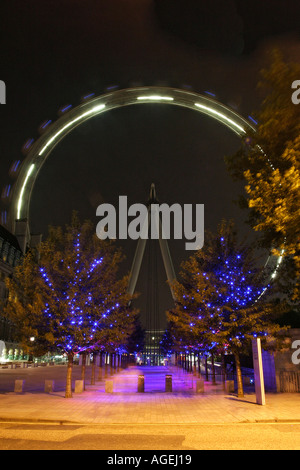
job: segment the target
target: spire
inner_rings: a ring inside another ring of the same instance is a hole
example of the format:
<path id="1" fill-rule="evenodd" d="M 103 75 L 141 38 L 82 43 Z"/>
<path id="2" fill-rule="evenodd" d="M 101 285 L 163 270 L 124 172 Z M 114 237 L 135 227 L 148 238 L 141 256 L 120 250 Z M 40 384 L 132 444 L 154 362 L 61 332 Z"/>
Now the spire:
<path id="1" fill-rule="evenodd" d="M 155 185 L 153 182 L 151 185 L 149 199 L 147 204 L 149 205 L 157 203 L 159 203 L 159 202 L 156 196 L 156 190 Z"/>

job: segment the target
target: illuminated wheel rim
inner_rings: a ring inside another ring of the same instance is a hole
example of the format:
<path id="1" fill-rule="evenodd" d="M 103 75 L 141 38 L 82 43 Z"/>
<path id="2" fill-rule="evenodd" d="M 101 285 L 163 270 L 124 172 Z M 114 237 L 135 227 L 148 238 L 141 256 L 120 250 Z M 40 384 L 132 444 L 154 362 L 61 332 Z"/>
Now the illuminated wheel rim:
<path id="1" fill-rule="evenodd" d="M 90 97 L 74 109 L 69 105 L 62 110 L 62 116 L 54 123 L 45 123 L 45 131 L 36 142 L 30 141 L 26 144 L 28 148 L 28 154 L 20 167 L 20 161 L 14 164 L 19 173 L 13 189 L 8 185 L 4 190 L 4 197 L 10 201 L 8 211 L 2 212 L 2 222 L 10 231 L 14 232 L 16 220 L 29 219 L 31 197 L 35 182 L 42 167 L 56 146 L 69 134 L 80 125 L 93 118 L 114 109 L 139 104 L 154 103 L 167 104 L 187 108 L 208 116 L 221 123 L 241 138 L 250 132 L 256 132 L 255 126 L 235 111 L 212 98 L 189 90 L 166 87 L 138 87 L 114 91 L 95 97 Z M 275 276 L 283 257 L 279 257 L 276 268 L 272 276 Z"/>

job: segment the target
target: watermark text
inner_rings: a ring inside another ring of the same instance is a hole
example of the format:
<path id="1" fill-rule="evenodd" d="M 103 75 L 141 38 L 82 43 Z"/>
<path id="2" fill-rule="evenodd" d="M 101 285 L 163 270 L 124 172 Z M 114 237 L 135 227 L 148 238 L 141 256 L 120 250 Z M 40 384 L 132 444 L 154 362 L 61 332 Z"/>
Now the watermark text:
<path id="1" fill-rule="evenodd" d="M 6 104 L 6 86 L 4 81 L 0 80 L 0 104 Z"/>
<path id="2" fill-rule="evenodd" d="M 171 225 L 173 220 L 173 239 L 177 240 L 186 239 L 185 250 L 198 250 L 202 248 L 204 244 L 204 204 L 198 204 L 194 205 L 190 204 L 175 204 L 171 205 L 154 203 L 150 205 L 138 204 L 134 204 L 128 207 L 127 196 L 119 196 L 119 208 L 118 215 L 116 208 L 111 204 L 101 204 L 98 208 L 96 214 L 101 219 L 97 226 L 96 232 L 99 239 L 118 239 L 123 240 L 129 238 L 133 240 L 144 239 L 171 239 L 172 235 Z"/>
<path id="3" fill-rule="evenodd" d="M 296 90 L 292 95 L 292 100 L 293 104 L 298 105 L 300 104 L 300 80 L 295 80 L 292 84 L 292 89 Z"/>
<path id="4" fill-rule="evenodd" d="M 295 365 L 300 365 L 300 340 L 295 340 L 292 344 L 292 349 L 293 349 L 297 350 L 292 354 L 292 363 Z"/>

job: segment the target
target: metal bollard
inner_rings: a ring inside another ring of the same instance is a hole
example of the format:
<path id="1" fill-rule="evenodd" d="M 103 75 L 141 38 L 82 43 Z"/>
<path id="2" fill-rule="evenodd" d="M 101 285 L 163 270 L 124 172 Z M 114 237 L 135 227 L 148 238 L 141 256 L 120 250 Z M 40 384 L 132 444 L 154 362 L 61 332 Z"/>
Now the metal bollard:
<path id="1" fill-rule="evenodd" d="M 165 382 L 165 391 L 168 393 L 172 392 L 172 375 L 166 375 Z"/>
<path id="2" fill-rule="evenodd" d="M 14 392 L 17 393 L 23 393 L 24 390 L 25 380 L 15 380 L 15 385 Z"/>
<path id="3" fill-rule="evenodd" d="M 139 375 L 138 378 L 138 393 L 144 393 L 145 389 L 145 380 L 144 375 Z"/>
<path id="4" fill-rule="evenodd" d="M 44 391 L 46 393 L 50 393 L 54 392 L 55 385 L 55 381 L 51 380 L 45 380 L 45 384 Z"/>
<path id="5" fill-rule="evenodd" d="M 234 381 L 232 380 L 227 380 L 225 383 L 225 389 L 227 394 L 234 393 L 235 388 L 234 383 Z"/>
<path id="6" fill-rule="evenodd" d="M 114 382 L 111 380 L 106 380 L 105 383 L 105 393 L 113 393 L 113 388 Z"/>
<path id="7" fill-rule="evenodd" d="M 75 393 L 83 393 L 84 391 L 84 380 L 76 380 L 75 383 Z"/>
<path id="8" fill-rule="evenodd" d="M 202 380 L 197 380 L 196 383 L 196 393 L 204 393 L 204 381 Z"/>

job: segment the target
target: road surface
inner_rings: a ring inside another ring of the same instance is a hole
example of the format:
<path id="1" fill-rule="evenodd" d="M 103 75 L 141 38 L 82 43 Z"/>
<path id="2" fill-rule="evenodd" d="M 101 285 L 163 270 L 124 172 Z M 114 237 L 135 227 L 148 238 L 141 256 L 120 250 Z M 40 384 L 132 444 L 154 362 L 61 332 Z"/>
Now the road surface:
<path id="1" fill-rule="evenodd" d="M 106 451 L 125 450 L 140 451 L 144 450 L 165 451 L 175 451 L 218 450 L 300 450 L 300 424 L 292 423 L 283 423 L 212 425 L 109 425 L 102 426 L 98 425 L 72 425 L 40 424 L 32 423 L 26 424 L 9 422 L 0 424 L 0 450 L 101 450 Z"/>

